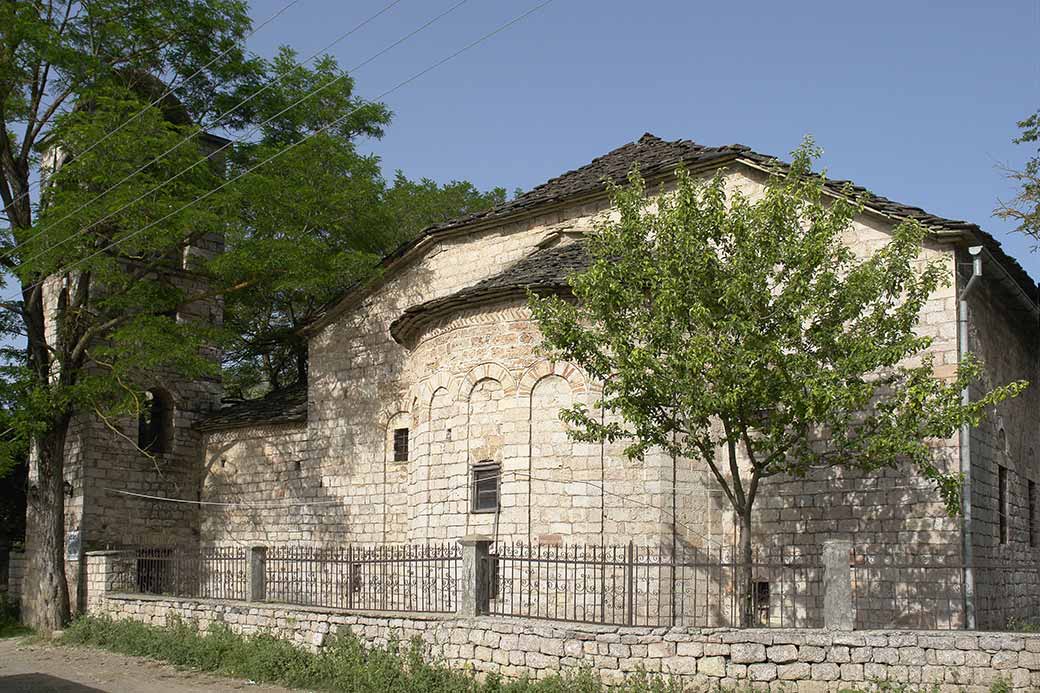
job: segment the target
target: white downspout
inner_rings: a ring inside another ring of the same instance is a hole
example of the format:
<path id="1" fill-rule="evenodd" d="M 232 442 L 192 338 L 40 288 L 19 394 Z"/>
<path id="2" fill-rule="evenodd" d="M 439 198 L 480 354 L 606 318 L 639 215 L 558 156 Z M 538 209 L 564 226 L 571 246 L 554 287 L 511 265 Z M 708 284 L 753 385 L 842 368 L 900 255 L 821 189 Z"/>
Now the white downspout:
<path id="1" fill-rule="evenodd" d="M 962 553 L 964 565 L 963 586 L 965 625 L 966 629 L 976 629 L 975 608 L 975 592 L 973 562 L 973 533 L 972 520 L 971 485 L 970 425 L 966 423 L 960 427 L 959 448 L 960 471 L 963 480 L 961 506 L 962 514 Z M 968 296 L 982 275 L 982 246 L 974 246 L 967 249 L 972 258 L 972 273 L 969 280 L 960 293 L 958 317 L 958 362 L 962 361 L 969 352 Z M 961 401 L 964 406 L 970 404 L 970 393 L 969 386 L 964 386 L 961 395 Z"/>

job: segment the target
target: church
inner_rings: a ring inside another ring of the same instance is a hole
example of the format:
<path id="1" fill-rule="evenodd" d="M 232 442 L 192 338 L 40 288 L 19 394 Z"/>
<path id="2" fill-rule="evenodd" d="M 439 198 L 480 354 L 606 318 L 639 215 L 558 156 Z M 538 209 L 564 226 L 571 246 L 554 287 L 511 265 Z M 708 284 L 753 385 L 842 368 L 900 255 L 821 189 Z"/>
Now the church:
<path id="1" fill-rule="evenodd" d="M 574 442 L 557 416 L 561 407 L 596 401 L 597 385 L 573 364 L 548 361 L 539 353 L 540 332 L 527 307 L 527 290 L 568 292 L 566 277 L 588 265 L 582 239 L 611 210 L 605 182 L 622 182 L 637 164 L 650 189 L 669 188 L 679 165 L 701 177 L 723 170 L 728 188 L 758 196 L 776 160 L 739 145 L 713 147 L 645 135 L 490 210 L 432 227 L 382 260 L 378 279 L 353 287 L 308 327 L 309 371 L 307 384 L 222 407 L 220 381 L 157 381 L 148 410 L 139 421 L 127 421 L 121 436 L 88 415 L 78 416 L 68 443 L 67 559 L 75 565 L 84 550 L 188 543 L 202 546 L 443 544 L 476 534 L 529 545 L 678 545 L 691 551 L 733 545 L 736 527 L 728 502 L 699 463 L 651 454 L 639 462 L 625 458 L 622 444 Z M 1040 479 L 1040 374 L 1037 284 L 993 237 L 974 224 L 942 218 L 859 189 L 868 199 L 847 240 L 855 249 L 877 249 L 901 220 L 914 219 L 930 231 L 923 256 L 943 261 L 953 281 L 933 294 L 922 311 L 919 332 L 931 337 L 937 377 L 952 377 L 966 350 L 982 358 L 990 386 L 1022 378 L 1033 384 L 974 428 L 936 448 L 940 466 L 965 473 L 964 515 L 950 518 L 933 488 L 922 480 L 892 472 L 868 478 L 834 470 L 771 480 L 755 511 L 756 544 L 795 556 L 818 556 L 824 539 L 850 539 L 866 554 L 911 552 L 962 561 L 968 555 L 991 561 L 1035 561 L 1040 557 L 1036 486 Z M 828 181 L 830 193 L 841 195 L 846 181 Z M 219 252 L 219 239 L 211 239 L 205 252 Z"/>

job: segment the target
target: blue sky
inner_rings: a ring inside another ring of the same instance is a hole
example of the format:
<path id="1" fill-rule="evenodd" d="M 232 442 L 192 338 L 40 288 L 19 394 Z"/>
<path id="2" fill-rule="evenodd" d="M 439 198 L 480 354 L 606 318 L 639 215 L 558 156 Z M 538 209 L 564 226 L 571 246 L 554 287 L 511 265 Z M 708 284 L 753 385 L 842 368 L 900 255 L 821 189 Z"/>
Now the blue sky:
<path id="1" fill-rule="evenodd" d="M 470 180 L 480 187 L 529 188 L 650 131 L 666 139 L 685 138 L 709 145 L 739 142 L 763 153 L 785 156 L 810 132 L 825 150 L 822 164 L 833 177 L 852 179 L 878 193 L 941 215 L 976 222 L 995 235 L 1035 278 L 1040 278 L 1040 253 L 1031 253 L 1028 240 L 1008 233 L 1011 225 L 991 216 L 998 199 L 1010 198 L 1015 190 L 999 170 L 1000 164 L 1022 165 L 1030 149 L 1012 143 L 1016 122 L 1040 106 L 1040 1 L 948 2 L 776 2 L 708 3 L 668 1 L 556 0 L 526 20 L 384 99 L 396 115 L 385 137 L 364 147 L 381 156 L 388 174 L 399 168 L 411 177 Z M 470 0 L 426 30 L 354 74 L 360 95 L 373 97 L 533 5 L 537 0 Z M 302 0 L 248 41 L 255 52 L 269 57 L 281 43 L 291 45 L 306 57 L 387 4 L 390 0 Z M 351 68 L 458 0 L 405 0 L 332 50 L 344 68 Z M 284 5 L 287 0 L 256 0 L 250 5 L 257 25 Z"/>

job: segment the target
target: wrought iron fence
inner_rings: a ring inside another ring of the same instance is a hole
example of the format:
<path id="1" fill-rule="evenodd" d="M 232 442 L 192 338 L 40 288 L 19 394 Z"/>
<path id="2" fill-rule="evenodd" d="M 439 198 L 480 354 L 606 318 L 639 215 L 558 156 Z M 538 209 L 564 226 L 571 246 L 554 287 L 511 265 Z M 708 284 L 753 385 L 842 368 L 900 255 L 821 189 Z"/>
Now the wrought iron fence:
<path id="1" fill-rule="evenodd" d="M 456 544 L 437 545 L 395 545 L 368 547 L 353 546 L 329 548 L 291 546 L 270 547 L 266 555 L 266 597 L 268 601 L 302 605 L 365 610 L 447 613 L 456 611 L 460 585 L 461 547 Z"/>
<path id="2" fill-rule="evenodd" d="M 234 547 L 211 547 L 203 548 L 164 547 L 129 550 L 116 564 L 117 569 L 108 588 L 118 591 L 184 597 L 240 600 L 246 598 L 246 549 Z"/>
<path id="3" fill-rule="evenodd" d="M 254 560 L 253 570 L 261 573 L 264 599 L 269 602 L 359 610 L 446 613 L 456 612 L 460 585 L 461 548 L 456 544 L 433 545 L 357 547 L 331 547 L 283 546 L 270 547 Z M 185 597 L 242 600 L 249 598 L 249 549 L 236 547 L 199 548 L 195 547 L 166 547 L 130 550 L 116 563 L 118 567 L 110 585 L 112 591 Z"/>
<path id="4" fill-rule="evenodd" d="M 977 629 L 1002 630 L 1040 622 L 1040 565 L 1014 562 L 977 561 L 968 567 L 958 555 L 889 550 L 882 553 L 855 549 L 851 558 L 853 597 L 857 629 L 889 628 L 953 630 L 967 628 L 965 584 L 970 570 L 974 587 L 974 605 Z"/>
<path id="5" fill-rule="evenodd" d="M 817 556 L 756 553 L 750 565 L 738 561 L 727 550 L 687 550 L 673 553 L 670 549 L 629 545 L 598 546 L 594 545 L 549 546 L 499 543 L 493 547 L 485 569 L 490 614 L 614 625 L 720 627 L 747 625 L 763 627 L 822 627 L 822 567 Z M 745 597 L 750 601 L 748 619 L 742 609 Z"/>

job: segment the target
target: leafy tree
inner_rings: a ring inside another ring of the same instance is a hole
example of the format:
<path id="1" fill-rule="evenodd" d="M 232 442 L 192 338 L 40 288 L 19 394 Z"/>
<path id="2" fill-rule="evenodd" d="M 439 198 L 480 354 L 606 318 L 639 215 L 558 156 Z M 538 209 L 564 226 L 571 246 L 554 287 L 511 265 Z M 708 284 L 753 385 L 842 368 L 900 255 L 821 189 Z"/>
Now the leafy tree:
<path id="1" fill-rule="evenodd" d="M 996 211 L 997 216 L 1015 221 L 1017 225 L 1015 230 L 1032 237 L 1040 244 L 1040 110 L 1018 123 L 1021 133 L 1014 141 L 1021 144 L 1036 144 L 1037 149 L 1021 170 L 1009 169 L 1007 173 L 1010 179 L 1021 186 L 1019 193 L 1011 202 L 1001 204 Z"/>
<path id="2" fill-rule="evenodd" d="M 679 170 L 675 193 L 651 197 L 637 171 L 632 173 L 629 187 L 611 189 L 620 218 L 600 224 L 587 240 L 592 266 L 570 279 L 576 303 L 554 296 L 530 299 L 544 337 L 544 348 L 552 357 L 576 363 L 604 385 L 598 406 L 613 414 L 603 421 L 580 404 L 561 412 L 575 439 L 586 441 L 629 441 L 626 454 L 637 459 L 652 448 L 705 465 L 739 517 L 744 617 L 750 620 L 752 510 L 767 478 L 780 474 L 802 476 L 815 467 L 844 467 L 873 473 L 907 464 L 936 486 L 950 513 L 958 512 L 960 478 L 935 462 L 933 441 L 950 438 L 963 422 L 977 422 L 985 409 L 1020 392 L 1026 385 L 1020 381 L 994 389 L 965 406 L 960 401 L 962 387 L 980 377 L 980 364 L 968 358 L 960 364 L 956 377 L 945 381 L 934 376 L 929 339 L 914 331 L 924 301 L 948 278 L 941 264 L 918 258 L 926 230 L 911 222 L 898 225 L 886 246 L 861 259 L 841 241 L 862 205 L 850 198 L 824 202 L 823 178 L 810 172 L 815 150 L 809 141 L 796 152 L 789 170 L 774 172 L 761 200 L 728 191 L 721 172 L 705 182 Z"/>
<path id="3" fill-rule="evenodd" d="M 300 144 L 279 158 L 276 166 L 265 167 L 234 184 L 239 206 L 237 228 L 227 236 L 228 252 L 213 265 L 225 285 L 234 285 L 250 276 L 252 284 L 228 296 L 225 308 L 225 325 L 232 336 L 225 354 L 225 388 L 231 395 L 248 396 L 306 380 L 307 345 L 299 330 L 348 287 L 374 274 L 380 258 L 430 224 L 486 208 L 505 199 L 501 188 L 483 194 L 466 181 L 439 186 L 431 181 L 411 182 L 400 171 L 390 188 L 381 176 L 378 156 L 360 154 L 355 143 L 359 137 L 380 137 L 392 116 L 385 106 L 359 100 L 354 94 L 354 83 L 330 57 L 318 61 L 312 71 L 299 66 L 291 49 L 284 48 L 265 70 L 280 86 L 252 99 L 253 118 L 262 123 L 255 142 L 236 148 L 231 163 L 231 175 L 249 169 L 286 145 Z M 319 96 L 302 107 L 286 108 L 315 89 Z M 346 114 L 341 123 L 328 127 Z"/>
<path id="4" fill-rule="evenodd" d="M 246 57 L 240 45 L 250 23 L 243 0 L 169 0 L 157 3 L 129 3 L 122 0 L 0 2 L 0 200 L 8 227 L 0 236 L 0 266 L 19 283 L 18 300 L 8 300 L 1 307 L 17 318 L 27 341 L 26 370 L 30 385 L 19 414 L 19 436 L 31 442 L 36 471 L 28 499 L 29 557 L 24 616 L 28 624 L 45 631 L 60 627 L 69 615 L 63 556 L 63 455 L 70 415 L 75 407 L 127 410 L 133 398 L 111 384 L 144 367 L 183 367 L 188 371 L 208 368 L 192 350 L 202 338 L 161 315 L 192 297 L 156 277 L 155 271 L 197 234 L 220 231 L 224 220 L 221 202 L 173 214 L 169 212 L 213 185 L 213 171 L 204 164 L 166 188 L 118 212 L 118 207 L 202 156 L 197 147 L 182 148 L 97 204 L 75 211 L 88 194 L 99 192 L 180 139 L 184 126 L 177 125 L 168 102 L 136 119 L 113 136 L 107 135 L 145 106 L 138 94 L 154 95 L 159 76 L 174 80 L 193 75 L 173 109 L 195 122 L 225 107 L 240 88 L 257 78 L 258 65 Z M 45 200 L 32 191 L 44 151 L 59 141 L 66 162 L 54 175 Z M 43 278 L 49 277 L 59 298 L 54 315 L 45 310 Z M 111 213 L 104 223 L 85 227 Z M 85 367 L 89 362 L 110 375 Z M 149 231 L 130 235 L 150 223 Z"/>

